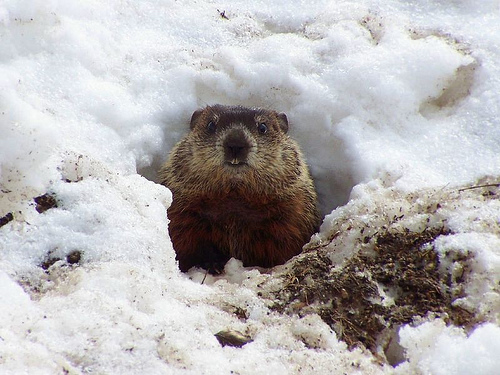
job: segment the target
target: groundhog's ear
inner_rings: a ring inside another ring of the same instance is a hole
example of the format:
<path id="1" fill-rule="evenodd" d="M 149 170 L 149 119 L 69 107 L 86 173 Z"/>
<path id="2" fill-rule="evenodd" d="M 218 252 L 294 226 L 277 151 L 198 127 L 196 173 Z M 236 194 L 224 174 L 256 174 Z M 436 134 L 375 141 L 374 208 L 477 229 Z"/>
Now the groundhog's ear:
<path id="1" fill-rule="evenodd" d="M 202 109 L 197 109 L 192 115 L 190 124 L 190 128 L 191 130 L 195 127 L 196 121 L 199 117 L 203 111 Z"/>
<path id="2" fill-rule="evenodd" d="M 279 113 L 277 116 L 280 127 L 284 133 L 287 133 L 288 131 L 288 122 L 287 117 L 285 113 Z"/>

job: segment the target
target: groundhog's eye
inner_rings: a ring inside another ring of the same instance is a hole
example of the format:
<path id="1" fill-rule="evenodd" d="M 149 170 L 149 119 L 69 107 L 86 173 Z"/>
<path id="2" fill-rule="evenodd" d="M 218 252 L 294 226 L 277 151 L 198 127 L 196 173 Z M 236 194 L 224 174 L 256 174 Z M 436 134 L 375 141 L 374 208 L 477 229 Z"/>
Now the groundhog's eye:
<path id="1" fill-rule="evenodd" d="M 267 133 L 268 129 L 267 125 L 264 123 L 259 123 L 257 128 L 260 134 L 264 134 Z"/>
<path id="2" fill-rule="evenodd" d="M 212 121 L 210 121 L 207 125 L 206 127 L 207 129 L 210 133 L 214 133 L 216 130 L 216 124 Z"/>

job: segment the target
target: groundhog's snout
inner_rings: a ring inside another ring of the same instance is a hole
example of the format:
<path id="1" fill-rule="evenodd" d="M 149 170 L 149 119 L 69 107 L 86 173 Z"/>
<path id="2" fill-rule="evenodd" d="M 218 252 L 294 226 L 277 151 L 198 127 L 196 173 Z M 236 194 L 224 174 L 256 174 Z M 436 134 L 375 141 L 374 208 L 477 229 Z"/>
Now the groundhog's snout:
<path id="1" fill-rule="evenodd" d="M 231 165 L 235 165 L 246 164 L 250 148 L 250 143 L 242 129 L 231 129 L 227 134 L 224 139 L 223 144 L 225 156 L 225 161 Z"/>

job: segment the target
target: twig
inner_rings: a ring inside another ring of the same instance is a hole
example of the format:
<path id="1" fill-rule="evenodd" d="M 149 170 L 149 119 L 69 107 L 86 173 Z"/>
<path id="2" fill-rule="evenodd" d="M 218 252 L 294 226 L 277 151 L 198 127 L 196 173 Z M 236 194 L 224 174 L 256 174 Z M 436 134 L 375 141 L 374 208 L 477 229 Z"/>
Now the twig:
<path id="1" fill-rule="evenodd" d="M 494 183 L 496 184 L 491 184 L 479 185 L 463 188 L 459 189 L 458 192 L 480 188 L 489 187 L 500 187 L 500 183 Z"/>
<path id="2" fill-rule="evenodd" d="M 203 285 L 205 281 L 208 274 L 208 270 L 207 269 L 203 279 L 201 283 L 201 285 Z"/>
<path id="3" fill-rule="evenodd" d="M 222 18 L 228 20 L 230 19 L 226 16 L 225 11 L 226 10 L 220 11 L 218 8 L 217 10 L 218 12 L 221 17 Z"/>

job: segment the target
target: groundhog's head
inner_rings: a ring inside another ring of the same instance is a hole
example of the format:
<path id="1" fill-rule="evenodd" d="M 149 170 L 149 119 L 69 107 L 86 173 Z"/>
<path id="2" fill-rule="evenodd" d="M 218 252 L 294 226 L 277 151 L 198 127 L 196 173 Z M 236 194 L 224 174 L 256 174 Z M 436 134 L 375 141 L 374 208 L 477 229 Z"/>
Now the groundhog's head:
<path id="1" fill-rule="evenodd" d="M 224 168 L 229 173 L 241 173 L 249 169 L 265 169 L 270 167 L 264 164 L 276 164 L 281 157 L 283 143 L 287 138 L 288 122 L 286 114 L 258 108 L 248 108 L 237 106 L 229 106 L 215 105 L 198 110 L 193 113 L 190 126 L 193 138 L 198 140 L 197 144 L 203 146 L 199 151 L 207 156 L 207 163 L 215 163 Z"/>
<path id="2" fill-rule="evenodd" d="M 288 121 L 285 114 L 266 109 L 232 106 L 214 105 L 195 111 L 191 117 L 190 132 L 172 156 L 175 160 L 171 161 L 177 166 L 173 173 L 178 181 L 183 181 L 199 190 L 209 190 L 239 187 L 246 190 L 263 193 L 278 190 L 297 179 L 305 168 L 297 145 L 288 136 Z"/>

